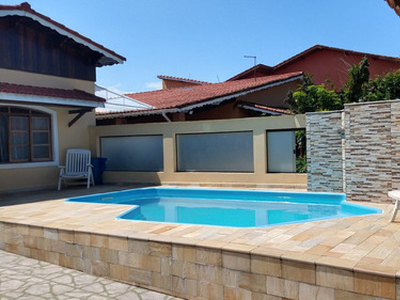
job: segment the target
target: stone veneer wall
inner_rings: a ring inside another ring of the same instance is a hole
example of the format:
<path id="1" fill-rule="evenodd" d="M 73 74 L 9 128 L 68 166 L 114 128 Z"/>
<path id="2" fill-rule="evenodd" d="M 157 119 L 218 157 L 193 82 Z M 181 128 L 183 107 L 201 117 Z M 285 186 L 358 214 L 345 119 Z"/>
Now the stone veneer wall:
<path id="1" fill-rule="evenodd" d="M 348 268 L 338 267 L 336 260 L 333 265 L 327 261 L 315 262 L 312 254 L 304 255 L 302 260 L 291 258 L 290 254 L 285 256 L 268 248 L 250 251 L 251 245 L 242 245 L 242 250 L 226 248 L 218 248 L 218 241 L 195 245 L 176 242 L 155 235 L 153 240 L 101 234 L 71 230 L 41 227 L 4 222 L 0 222 L 0 250 L 3 250 L 103 277 L 144 287 L 187 299 L 194 300 L 340 300 L 348 299 L 379 300 L 394 300 L 400 288 L 395 276 L 353 269 L 350 263 Z"/>
<path id="2" fill-rule="evenodd" d="M 391 131 L 392 126 L 391 117 L 391 102 L 376 102 L 363 104 L 349 105 L 345 107 L 345 133 L 346 137 L 345 144 L 346 161 L 345 165 L 346 171 L 346 188 L 347 199 L 364 201 L 383 202 L 389 201 L 387 196 L 387 192 L 392 189 L 392 164 L 391 166 L 392 154 L 391 146 L 392 142 Z"/>
<path id="3" fill-rule="evenodd" d="M 308 190 L 317 192 L 321 191 L 338 192 L 343 192 L 343 171 L 342 148 L 342 138 L 341 134 L 342 122 L 342 111 L 332 111 L 334 112 L 314 113 L 306 113 L 306 120 L 307 146 L 307 186 Z"/>
<path id="4" fill-rule="evenodd" d="M 308 169 L 308 191 L 346 192 L 348 201 L 363 201 L 387 203 L 392 201 L 387 195 L 388 191 L 400 188 L 400 100 L 351 104 L 345 105 L 344 118 L 341 112 L 315 113 L 306 114 Z M 343 142 L 341 138 L 339 132 L 343 124 L 345 133 Z M 343 173 L 342 149 L 344 149 L 345 171 Z M 345 181 L 344 190 L 340 187 Z"/>

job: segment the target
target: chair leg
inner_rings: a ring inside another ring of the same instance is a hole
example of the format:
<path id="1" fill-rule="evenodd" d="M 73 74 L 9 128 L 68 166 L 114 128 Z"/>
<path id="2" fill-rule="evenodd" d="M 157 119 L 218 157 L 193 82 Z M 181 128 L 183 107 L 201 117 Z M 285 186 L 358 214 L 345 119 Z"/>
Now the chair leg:
<path id="1" fill-rule="evenodd" d="M 60 192 L 61 186 L 62 177 L 59 177 L 58 186 L 58 192 L 59 190 Z"/>
<path id="2" fill-rule="evenodd" d="M 396 200 L 392 215 L 391 221 L 392 223 L 395 219 L 399 208 L 398 209 L 399 202 L 398 204 L 399 200 Z"/>
<path id="3" fill-rule="evenodd" d="M 90 171 L 87 179 L 87 189 L 91 188 L 90 187 L 91 177 Z"/>
<path id="4" fill-rule="evenodd" d="M 90 177 L 90 181 L 93 187 L 95 186 L 93 172 L 91 168 L 89 170 L 89 176 L 88 181 Z M 88 182 L 88 186 L 90 186 L 89 180 Z"/>

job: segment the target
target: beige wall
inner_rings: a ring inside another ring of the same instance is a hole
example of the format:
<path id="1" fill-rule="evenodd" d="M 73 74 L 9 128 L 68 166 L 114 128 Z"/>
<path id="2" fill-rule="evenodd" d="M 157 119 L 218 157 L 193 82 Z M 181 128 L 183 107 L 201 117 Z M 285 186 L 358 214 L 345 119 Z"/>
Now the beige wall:
<path id="1" fill-rule="evenodd" d="M 89 132 L 88 128 L 95 125 L 95 120 L 94 113 L 87 113 L 71 127 L 68 126 L 69 121 L 73 119 L 75 115 L 68 114 L 70 108 L 54 107 L 47 107 L 56 112 L 57 118 L 57 131 L 55 144 L 58 144 L 58 150 L 54 158 L 55 160 L 48 166 L 35 167 L 36 163 L 32 163 L 26 167 L 21 167 L 17 164 L 5 166 L 0 166 L 0 193 L 19 190 L 48 188 L 49 187 L 55 188 L 57 184 L 59 171 L 58 165 L 65 162 L 65 157 L 66 149 L 75 147 L 89 149 Z M 56 160 L 58 156 L 60 163 Z"/>
<path id="2" fill-rule="evenodd" d="M 68 123 L 76 116 L 73 114 L 68 114 L 69 109 L 61 108 L 56 108 L 58 115 L 58 127 L 60 162 L 63 163 L 65 162 L 65 156 L 67 148 L 81 148 L 88 149 L 90 148 L 89 137 L 89 127 L 95 126 L 95 117 L 94 112 L 87 113 L 75 123 L 70 127 L 68 127 Z"/>
<path id="3" fill-rule="evenodd" d="M 266 130 L 279 129 L 288 129 L 305 128 L 305 119 L 304 115 L 298 115 L 296 116 L 264 117 L 222 120 L 142 124 L 104 126 L 94 127 L 90 128 L 90 141 L 92 153 L 96 155 L 100 156 L 100 138 L 110 136 L 118 136 L 162 134 L 164 138 L 163 144 L 164 154 L 164 172 L 117 172 L 105 171 L 103 179 L 107 182 L 119 183 L 130 182 L 175 183 L 204 184 L 217 184 L 278 185 L 306 185 L 306 174 L 270 174 L 266 173 L 267 162 L 266 159 Z M 226 173 L 192 172 L 175 172 L 175 135 L 182 133 L 228 132 L 231 131 L 253 131 L 254 153 L 254 173 Z"/>
<path id="4" fill-rule="evenodd" d="M 17 84 L 32 85 L 36 86 L 56 88 L 67 89 L 77 89 L 85 91 L 94 94 L 95 87 L 94 82 L 90 81 L 75 79 L 53 76 L 27 72 L 6 69 L 0 68 L 0 77 L 2 82 Z"/>

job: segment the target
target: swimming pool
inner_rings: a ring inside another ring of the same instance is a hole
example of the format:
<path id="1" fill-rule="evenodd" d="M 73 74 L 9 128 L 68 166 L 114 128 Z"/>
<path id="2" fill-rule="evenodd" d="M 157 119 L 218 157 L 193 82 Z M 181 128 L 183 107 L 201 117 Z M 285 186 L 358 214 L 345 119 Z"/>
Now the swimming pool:
<path id="1" fill-rule="evenodd" d="M 234 227 L 263 227 L 282 224 L 287 224 L 328 219 L 380 213 L 381 209 L 345 202 L 345 194 L 331 193 L 312 193 L 245 190 L 203 189 L 177 188 L 144 188 L 71 198 L 65 201 L 70 202 L 95 203 L 105 204 L 128 205 L 134 206 L 116 218 L 118 219 L 173 223 L 194 224 Z"/>

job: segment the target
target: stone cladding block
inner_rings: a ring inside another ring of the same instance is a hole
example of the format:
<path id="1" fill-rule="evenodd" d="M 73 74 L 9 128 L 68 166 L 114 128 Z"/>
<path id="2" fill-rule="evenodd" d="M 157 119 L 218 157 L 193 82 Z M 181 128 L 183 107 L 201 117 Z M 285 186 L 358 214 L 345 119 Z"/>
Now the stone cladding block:
<path id="1" fill-rule="evenodd" d="M 391 101 L 386 102 L 375 102 L 366 104 L 350 105 L 345 107 L 346 117 L 349 123 L 346 129 L 346 192 L 348 200 L 361 201 L 369 201 L 380 202 L 387 201 L 387 192 L 391 189 L 392 183 L 392 164 L 391 141 Z"/>
<path id="2" fill-rule="evenodd" d="M 342 128 L 342 111 L 336 111 L 324 113 L 306 113 L 307 151 L 307 185 L 309 191 L 339 192 L 343 192 L 343 181 L 342 140 L 341 130 Z"/>

